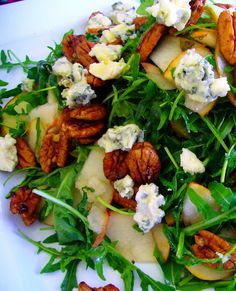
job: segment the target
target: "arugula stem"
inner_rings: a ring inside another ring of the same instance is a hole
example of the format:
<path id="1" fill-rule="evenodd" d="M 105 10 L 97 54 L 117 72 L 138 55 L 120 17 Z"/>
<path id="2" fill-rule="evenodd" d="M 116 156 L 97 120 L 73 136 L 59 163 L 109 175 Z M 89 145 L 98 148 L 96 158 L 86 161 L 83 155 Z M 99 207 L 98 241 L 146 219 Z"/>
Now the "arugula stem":
<path id="1" fill-rule="evenodd" d="M 177 170 L 179 169 L 179 167 L 173 156 L 169 150 L 168 147 L 164 147 L 164 149 L 166 152 L 171 161 Z"/>
<path id="2" fill-rule="evenodd" d="M 68 210 L 77 217 L 82 220 L 84 224 L 88 227 L 89 227 L 89 222 L 85 216 L 84 216 L 77 210 L 68 204 L 48 194 L 44 191 L 39 190 L 37 189 L 33 189 L 33 193 L 34 193 L 54 203 L 67 209 Z"/>
<path id="3" fill-rule="evenodd" d="M 182 34 L 194 29 L 198 29 L 203 27 L 204 28 L 216 28 L 217 26 L 217 24 L 215 23 L 202 23 L 195 25 L 191 25 L 182 30 L 175 33 L 176 36 L 180 34 Z"/>
<path id="4" fill-rule="evenodd" d="M 214 217 L 210 219 L 203 221 L 197 223 L 187 227 L 183 229 L 183 230 L 187 236 L 191 236 L 197 232 L 201 229 L 205 229 L 213 226 L 228 220 L 230 219 L 230 215 L 235 212 L 236 215 L 236 206 L 235 206 L 229 210 Z"/>
<path id="5" fill-rule="evenodd" d="M 211 131 L 218 141 L 220 143 L 227 153 L 229 152 L 229 149 L 225 143 L 223 139 L 222 139 L 220 134 L 216 128 L 211 122 L 208 117 L 203 117 L 202 119 Z"/>
<path id="6" fill-rule="evenodd" d="M 225 180 L 228 164 L 228 156 L 230 156 L 231 152 L 234 150 L 235 144 L 233 144 L 230 149 L 228 153 L 226 154 L 225 159 L 221 172 L 220 182 L 223 183 L 225 182 Z"/>
<path id="7" fill-rule="evenodd" d="M 171 121 L 173 117 L 174 113 L 178 103 L 183 95 L 184 95 L 184 91 L 182 89 L 176 98 L 171 109 L 169 116 L 169 121 Z"/>
<path id="8" fill-rule="evenodd" d="M 96 196 L 97 201 L 107 208 L 114 211 L 115 212 L 128 216 L 132 216 L 136 213 L 133 212 L 123 211 L 113 206 L 108 203 L 103 199 L 99 196 Z"/>
<path id="9" fill-rule="evenodd" d="M 185 237 L 185 233 L 182 231 L 179 236 L 179 240 L 177 249 L 176 253 L 176 257 L 180 259 L 181 257 L 182 259 L 184 246 Z"/>
<path id="10" fill-rule="evenodd" d="M 178 285 L 181 287 L 182 286 L 183 286 L 193 279 L 195 277 L 192 275 L 188 275 L 190 276 L 186 277 L 181 281 L 180 281 Z"/>

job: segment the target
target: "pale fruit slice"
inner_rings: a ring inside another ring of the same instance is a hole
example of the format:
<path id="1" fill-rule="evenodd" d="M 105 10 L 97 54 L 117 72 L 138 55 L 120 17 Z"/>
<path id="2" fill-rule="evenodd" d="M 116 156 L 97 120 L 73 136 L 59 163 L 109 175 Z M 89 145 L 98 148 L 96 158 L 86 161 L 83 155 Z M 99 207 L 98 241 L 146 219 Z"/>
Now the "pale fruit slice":
<path id="1" fill-rule="evenodd" d="M 156 260 L 153 255 L 155 247 L 154 239 L 151 232 L 144 234 L 134 229 L 133 226 L 135 223 L 132 217 L 113 212 L 111 212 L 109 220 L 107 232 L 107 236 L 113 241 L 117 241 L 116 249 L 125 257 L 129 260 L 137 262 L 155 262 L 156 264 Z"/>
<path id="2" fill-rule="evenodd" d="M 168 261 L 167 260 L 169 256 L 170 250 L 170 246 L 169 242 L 164 233 L 163 228 L 163 224 L 158 224 L 153 228 L 151 232 L 152 232 L 153 237 L 157 247 L 164 261 Z"/>
<path id="3" fill-rule="evenodd" d="M 180 38 L 173 36 L 165 36 L 154 50 L 150 56 L 150 59 L 163 71 L 165 71 L 172 60 L 176 58 L 182 51 L 182 50 L 180 46 Z"/>
<path id="4" fill-rule="evenodd" d="M 209 47 L 214 48 L 216 47 L 217 35 L 217 31 L 215 29 L 211 29 L 203 28 L 205 29 L 195 30 L 196 31 L 192 32 L 191 37 L 195 40 Z"/>
<path id="5" fill-rule="evenodd" d="M 142 63 L 142 65 L 144 69 L 145 70 L 147 75 L 160 89 L 165 90 L 171 90 L 176 89 L 176 85 L 171 82 L 170 82 L 164 78 L 162 73 L 160 69 L 154 65 L 153 65 L 149 63 Z"/>
<path id="6" fill-rule="evenodd" d="M 185 266 L 187 270 L 191 273 L 196 277 L 202 280 L 206 280 L 210 281 L 221 280 L 229 277 L 233 275 L 233 272 L 221 270 L 217 270 L 212 268 L 210 268 L 202 264 L 195 264 L 197 265 L 189 266 Z"/>
<path id="7" fill-rule="evenodd" d="M 197 113 L 202 117 L 203 117 L 209 113 L 212 110 L 216 103 L 216 100 L 211 102 L 206 103 L 195 101 L 191 99 L 187 96 L 185 96 L 185 106 L 191 110 L 192 111 Z"/>
<path id="8" fill-rule="evenodd" d="M 197 209 L 197 207 L 193 204 L 188 195 L 186 195 L 184 200 L 182 218 L 185 225 L 190 225 L 198 222 L 202 220 L 203 218 L 201 214 Z M 215 211 L 219 211 L 219 207 L 216 203 L 214 199 L 211 195 L 211 193 L 209 189 L 197 183 L 193 182 L 191 182 L 187 187 L 193 190 L 203 199 L 211 206 L 212 206 Z"/>
<path id="9" fill-rule="evenodd" d="M 172 121 L 171 120 L 170 125 L 174 132 L 179 136 L 185 138 L 189 138 L 189 134 L 184 123 L 182 119 L 177 119 L 179 120 Z"/>
<path id="10" fill-rule="evenodd" d="M 28 125 L 27 128 L 26 139 L 30 147 L 34 152 L 36 156 L 37 157 L 38 157 L 41 144 L 42 140 L 45 135 L 46 131 L 46 127 L 44 123 L 41 119 L 36 118 L 32 120 L 31 120 Z M 39 128 L 39 133 L 37 130 L 37 125 Z"/>

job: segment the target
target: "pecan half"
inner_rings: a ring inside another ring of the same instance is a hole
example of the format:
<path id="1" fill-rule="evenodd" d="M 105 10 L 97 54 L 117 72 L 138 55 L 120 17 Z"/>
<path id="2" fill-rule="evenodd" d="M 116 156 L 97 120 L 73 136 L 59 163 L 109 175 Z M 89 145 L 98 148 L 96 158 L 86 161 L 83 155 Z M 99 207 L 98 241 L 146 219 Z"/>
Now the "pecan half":
<path id="1" fill-rule="evenodd" d="M 190 4 L 191 10 L 192 11 L 191 16 L 187 24 L 188 25 L 193 25 L 197 23 L 203 12 L 206 1 L 207 0 L 193 0 L 189 2 L 191 3 Z"/>
<path id="2" fill-rule="evenodd" d="M 77 61 L 77 59 L 76 48 L 80 41 L 80 37 L 75 35 L 71 34 L 65 37 L 62 42 L 62 48 L 64 56 L 72 63 Z"/>
<path id="3" fill-rule="evenodd" d="M 128 166 L 130 175 L 134 182 L 139 185 L 147 183 L 155 182 L 157 178 L 161 165 L 161 163 L 159 157 L 156 152 L 153 146 L 148 142 L 139 142 L 133 146 L 127 157 L 126 162 Z"/>
<path id="4" fill-rule="evenodd" d="M 32 167 L 36 166 L 36 162 L 34 153 L 31 149 L 28 144 L 23 138 L 19 137 L 17 137 L 16 140 L 16 144 L 18 160 L 18 164 L 17 167 L 20 168 L 25 168 Z"/>
<path id="5" fill-rule="evenodd" d="M 155 23 L 144 35 L 142 38 L 141 42 L 138 47 L 137 50 L 138 53 L 140 53 L 140 60 L 141 62 L 145 62 L 157 44 L 166 31 L 166 27 L 164 25 L 157 23 Z"/>
<path id="6" fill-rule="evenodd" d="M 64 131 L 68 131 L 68 133 L 71 139 L 89 138 L 90 137 L 97 135 L 102 132 L 105 126 L 104 122 L 102 121 L 87 123 L 81 121 L 75 122 L 74 122 L 70 120 L 70 121 L 64 124 L 63 125 L 63 129 Z"/>
<path id="7" fill-rule="evenodd" d="M 55 165 L 56 165 L 56 143 L 54 140 L 53 134 L 49 133 L 47 134 L 46 134 L 42 142 L 42 145 L 39 154 L 39 162 L 43 171 L 46 173 L 50 173 Z"/>
<path id="8" fill-rule="evenodd" d="M 94 103 L 87 106 L 80 106 L 74 109 L 71 109 L 69 112 L 69 116 L 70 118 L 74 118 L 79 120 L 88 121 L 97 121 L 102 120 L 106 117 L 107 113 L 106 108 L 100 104 L 96 103 Z"/>
<path id="9" fill-rule="evenodd" d="M 32 224 L 37 218 L 37 209 L 41 199 L 38 195 L 34 194 L 30 188 L 26 187 L 20 187 L 16 192 L 12 193 L 11 194 L 10 209 L 13 214 L 20 214 L 25 224 L 28 225 Z"/>
<path id="10" fill-rule="evenodd" d="M 137 30 L 141 30 L 140 29 L 142 26 L 143 25 L 148 22 L 148 18 L 145 16 L 138 16 L 140 17 L 136 17 L 133 21 L 134 26 L 135 24 L 135 29 Z"/>
<path id="11" fill-rule="evenodd" d="M 78 287 L 78 291 L 119 291 L 119 289 L 112 284 L 109 284 L 103 287 L 95 288 L 90 287 L 87 283 L 83 282 L 81 282 Z"/>
<path id="12" fill-rule="evenodd" d="M 128 174 L 128 169 L 126 161 L 127 154 L 128 153 L 121 150 L 114 150 L 114 151 L 107 153 L 105 153 L 105 156 L 103 160 L 103 166 L 104 174 L 107 179 L 111 181 L 115 181 L 124 177 Z"/>
<path id="13" fill-rule="evenodd" d="M 202 230 L 194 237 L 195 239 L 195 243 L 192 247 L 194 254 L 198 257 L 203 259 L 206 258 L 218 258 L 220 253 L 223 256 L 230 252 L 233 246 L 225 240 L 214 234 L 206 230 Z M 231 269 L 235 267 L 236 265 L 236 252 L 231 253 L 227 261 L 223 263 L 223 269 Z M 211 267 L 215 268 L 219 266 L 219 262 L 214 264 L 210 263 L 208 265 Z"/>
<path id="14" fill-rule="evenodd" d="M 113 202 L 114 202 L 121 206 L 122 207 L 133 210 L 134 211 L 136 211 L 137 202 L 133 199 L 132 198 L 130 199 L 121 197 L 119 193 L 118 192 L 114 190 L 113 193 Z"/>
<path id="15" fill-rule="evenodd" d="M 218 34 L 219 44 L 220 50 L 226 61 L 233 65 L 236 64 L 236 12 L 233 12 L 233 16 L 232 17 L 229 10 L 223 10 L 219 16 L 218 21 Z"/>
<path id="16" fill-rule="evenodd" d="M 61 131 L 60 134 L 59 139 L 56 150 L 56 162 L 58 167 L 64 167 L 66 163 L 69 152 L 69 148 L 70 144 L 69 135 L 67 131 Z"/>

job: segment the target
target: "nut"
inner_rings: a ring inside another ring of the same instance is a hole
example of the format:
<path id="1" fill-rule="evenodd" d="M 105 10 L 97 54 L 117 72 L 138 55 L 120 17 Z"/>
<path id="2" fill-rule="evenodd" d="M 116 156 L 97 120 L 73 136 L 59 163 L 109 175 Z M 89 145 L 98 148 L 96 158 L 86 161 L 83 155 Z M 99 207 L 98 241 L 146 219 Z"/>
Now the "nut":
<path id="1" fill-rule="evenodd" d="M 114 286 L 115 285 L 109 284 L 103 287 L 96 288 L 92 288 L 87 284 L 85 282 L 81 282 L 78 287 L 78 291 L 119 291 L 119 289 Z"/>
<path id="2" fill-rule="evenodd" d="M 127 157 L 126 162 L 127 163 L 130 175 L 134 182 L 139 185 L 154 182 L 157 178 L 161 165 L 159 157 L 156 152 L 153 146 L 148 142 L 139 142 L 133 146 Z"/>
<path id="3" fill-rule="evenodd" d="M 119 206 L 136 211 L 137 202 L 133 199 L 124 198 L 120 196 L 120 194 L 116 191 L 114 189 L 113 194 L 113 202 L 117 203 Z"/>
<path id="4" fill-rule="evenodd" d="M 74 35 L 70 34 L 65 37 L 62 42 L 62 47 L 63 53 L 70 62 L 72 62 L 72 63 L 77 61 L 76 46 L 79 44 L 80 40 L 79 36 Z"/>
<path id="5" fill-rule="evenodd" d="M 86 123 L 81 121 L 75 122 L 71 121 L 64 123 L 62 127 L 64 131 L 68 131 L 69 137 L 72 139 L 88 138 L 93 136 L 97 135 L 102 132 L 105 126 L 105 125 L 103 121 Z"/>
<path id="6" fill-rule="evenodd" d="M 233 12 L 233 16 L 232 17 L 229 10 L 223 10 L 219 16 L 218 21 L 218 34 L 219 44 L 220 50 L 226 61 L 232 65 L 236 64 L 236 12 Z"/>
<path id="7" fill-rule="evenodd" d="M 80 106 L 74 109 L 71 109 L 69 112 L 69 116 L 70 118 L 74 118 L 78 120 L 89 121 L 97 121 L 102 120 L 106 117 L 107 113 L 106 108 L 100 104 L 94 103 L 88 106 Z"/>
<path id="8" fill-rule="evenodd" d="M 134 26 L 135 24 L 135 29 L 137 30 L 141 30 L 140 29 L 142 26 L 143 25 L 148 22 L 148 18 L 144 16 L 138 16 L 140 17 L 136 17 L 133 21 Z"/>
<path id="9" fill-rule="evenodd" d="M 41 199 L 38 195 L 34 194 L 30 188 L 26 187 L 21 187 L 15 192 L 11 194 L 10 209 L 13 214 L 20 214 L 25 224 L 28 225 L 32 224 L 37 218 L 37 209 Z"/>
<path id="10" fill-rule="evenodd" d="M 213 258 L 217 258 L 219 257 L 218 253 L 223 255 L 223 256 L 230 252 L 231 248 L 232 250 L 232 245 L 225 240 L 214 234 L 210 232 L 205 230 L 201 230 L 194 238 L 195 238 L 195 243 L 192 247 L 194 254 L 198 257 L 203 259 L 206 258 L 210 259 Z M 223 263 L 223 269 L 230 269 L 235 268 L 236 262 L 236 252 L 233 252 L 229 257 L 227 261 Z M 220 265 L 219 264 L 218 262 L 216 263 L 212 263 L 206 264 L 211 267 L 216 268 Z"/>
<path id="11" fill-rule="evenodd" d="M 124 177 L 128 174 L 128 168 L 126 162 L 127 152 L 125 152 L 121 150 L 114 150 L 114 151 L 107 153 L 105 153 L 105 156 L 103 162 L 103 167 L 104 173 L 107 179 L 111 181 L 115 181 Z"/>
<path id="12" fill-rule="evenodd" d="M 197 23 L 203 12 L 206 1 L 207 0 L 192 0 L 194 1 L 190 1 L 191 11 L 192 11 L 191 16 L 187 24 L 188 25 L 193 25 Z"/>
<path id="13" fill-rule="evenodd" d="M 49 133 L 47 134 L 46 134 L 42 142 L 42 145 L 39 154 L 39 162 L 43 171 L 46 173 L 50 173 L 55 165 L 56 165 L 56 144 L 54 140 L 53 134 Z"/>
<path id="14" fill-rule="evenodd" d="M 157 23 L 155 23 L 144 35 L 142 38 L 141 42 L 138 47 L 137 50 L 138 53 L 140 53 L 140 61 L 142 62 L 146 62 L 147 59 L 151 53 L 153 49 L 154 49 L 158 42 L 165 33 L 166 32 L 166 28 L 164 25 Z"/>
<path id="15" fill-rule="evenodd" d="M 31 149 L 28 144 L 23 138 L 19 137 L 17 137 L 16 140 L 16 144 L 18 160 L 18 164 L 17 167 L 21 169 L 22 168 L 34 167 L 36 166 L 36 162 L 34 153 Z"/>

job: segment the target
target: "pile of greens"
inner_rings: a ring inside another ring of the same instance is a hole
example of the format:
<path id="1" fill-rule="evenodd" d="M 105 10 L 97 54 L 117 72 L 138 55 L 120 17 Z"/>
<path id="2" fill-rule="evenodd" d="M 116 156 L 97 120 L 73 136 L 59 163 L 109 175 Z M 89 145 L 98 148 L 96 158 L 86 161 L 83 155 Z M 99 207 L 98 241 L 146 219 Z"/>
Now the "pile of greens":
<path id="1" fill-rule="evenodd" d="M 39 252 L 43 251 L 49 254 L 50 258 L 47 264 L 42 268 L 41 273 L 49 273 L 60 270 L 66 274 L 61 286 L 62 291 L 70 291 L 77 286 L 76 272 L 78 264 L 82 261 L 86 262 L 88 267 L 96 270 L 101 279 L 105 280 L 103 273 L 103 266 L 106 261 L 115 270 L 119 272 L 124 282 L 124 290 L 128 291 L 133 290 L 135 272 L 140 279 L 142 290 L 148 290 L 148 285 L 154 290 L 166 291 L 171 290 L 200 290 L 206 288 L 213 287 L 217 290 L 236 290 L 236 276 L 226 281 L 205 282 L 197 279 L 185 269 L 185 265 L 219 261 L 219 259 L 200 259 L 194 256 L 191 250 L 191 246 L 194 242 L 193 235 L 202 229 L 207 229 L 217 234 L 226 229 L 235 229 L 236 209 L 236 193 L 232 186 L 234 180 L 232 175 L 236 167 L 236 110 L 227 98 L 220 98 L 211 112 L 204 118 L 184 107 L 184 93 L 177 90 L 167 91 L 161 90 L 153 81 L 149 79 L 140 66 L 140 56 L 135 52 L 141 36 L 155 20 L 151 16 L 148 23 L 144 25 L 135 39 L 129 40 L 123 48 L 123 55 L 130 68 L 122 77 L 114 82 L 102 102 L 106 105 L 109 110 L 108 127 L 134 123 L 145 131 L 145 140 L 151 142 L 156 149 L 161 160 L 161 170 L 156 184 L 160 187 L 160 193 L 165 196 L 166 203 L 163 209 L 174 217 L 175 225 L 169 225 L 165 224 L 164 231 L 169 241 L 171 249 L 170 257 L 167 262 L 163 262 L 159 250 L 155 249 L 155 257 L 162 267 L 165 277 L 165 283 L 157 282 L 117 252 L 116 243 L 105 238 L 98 247 L 92 247 L 95 235 L 90 229 L 87 217 L 88 213 L 85 207 L 87 200 L 86 190 L 94 190 L 84 187 L 81 200 L 78 205 L 74 205 L 75 179 L 81 170 L 92 146 L 82 146 L 78 145 L 71 155 L 75 158 L 71 164 L 61 169 L 57 169 L 48 175 L 42 172 L 40 168 L 31 168 L 15 171 L 14 174 L 25 171 L 25 179 L 10 191 L 14 192 L 19 187 L 26 185 L 35 190 L 34 192 L 44 197 L 46 201 L 39 216 L 42 221 L 53 211 L 54 223 L 52 228 L 53 234 L 42 241 L 34 241 L 21 232 L 22 237 L 37 247 Z M 16 100 L 17 104 L 26 101 L 30 104 L 22 114 L 26 115 L 34 108 L 47 102 L 47 91 L 52 90 L 57 98 L 60 110 L 66 106 L 61 96 L 61 89 L 58 85 L 55 77 L 52 73 L 52 65 L 62 54 L 62 43 L 55 45 L 46 59 L 39 62 L 34 62 L 27 56 L 24 61 L 20 61 L 12 51 L 1 51 L 1 61 L 0 68 L 10 71 L 17 66 L 21 66 L 29 78 L 35 80 L 38 86 L 35 91 L 23 94 Z M 204 164 L 207 170 L 204 174 L 192 175 L 184 172 L 180 166 L 180 154 L 183 148 L 187 148 L 193 151 Z M 186 191 L 193 203 L 204 218 L 201 222 L 185 227 L 181 221 L 183 203 Z M 188 184 L 193 181 L 209 188 L 213 197 L 221 209 L 217 212 L 194 191 L 187 188 Z M 0 89 L 0 100 L 18 95 L 22 92 L 20 84 L 12 90 Z M 16 128 L 10 130 L 10 134 L 15 137 L 24 135 L 26 130 L 24 122 L 19 121 Z M 209 23 L 207 15 L 203 15 L 196 27 L 216 27 L 216 23 Z M 15 103 L 1 110 L 1 115 L 5 112 L 16 116 Z M 138 11 L 141 15 L 147 6 L 151 5 L 153 1 L 142 1 Z M 236 238 L 231 236 L 226 238 L 234 245 Z M 234 68 L 227 66 L 227 73 L 232 74 Z M 214 65 L 215 60 L 212 56 L 207 59 Z M 0 86 L 4 87 L 8 84 L 1 80 Z M 188 37 L 189 28 L 183 32 Z M 232 92 L 236 93 L 236 88 L 232 87 Z M 58 245 L 55 249 L 49 244 Z M 86 35 L 91 42 L 91 35 Z"/>

